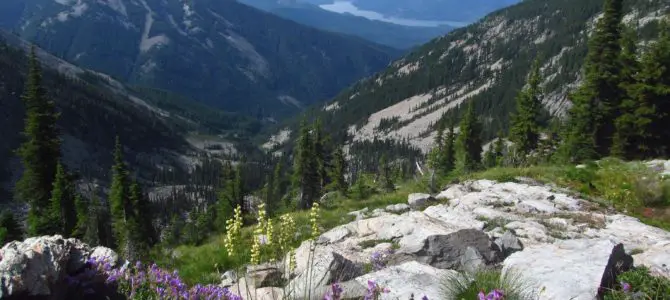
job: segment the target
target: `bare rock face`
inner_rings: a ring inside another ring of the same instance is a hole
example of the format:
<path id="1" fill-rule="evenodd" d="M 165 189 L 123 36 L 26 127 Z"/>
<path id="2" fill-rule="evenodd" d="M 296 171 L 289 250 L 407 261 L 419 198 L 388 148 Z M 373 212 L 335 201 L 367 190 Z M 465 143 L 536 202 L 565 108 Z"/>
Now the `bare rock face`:
<path id="1" fill-rule="evenodd" d="M 63 281 L 66 275 L 73 274 L 85 267 L 87 260 L 92 257 L 100 259 L 104 257 L 114 264 L 118 263 L 118 255 L 110 249 L 102 247 L 92 249 L 81 241 L 74 239 L 66 239 L 59 235 L 28 238 L 23 241 L 14 241 L 7 244 L 0 250 L 0 298 L 15 296 L 47 296 L 47 299 L 57 299 L 64 287 Z"/>

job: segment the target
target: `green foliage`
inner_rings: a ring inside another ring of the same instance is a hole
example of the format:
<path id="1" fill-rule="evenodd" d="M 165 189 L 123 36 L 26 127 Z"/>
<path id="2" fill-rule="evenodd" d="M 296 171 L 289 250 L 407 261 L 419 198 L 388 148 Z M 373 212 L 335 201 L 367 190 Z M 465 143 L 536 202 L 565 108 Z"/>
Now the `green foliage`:
<path id="1" fill-rule="evenodd" d="M 379 162 L 379 184 L 381 189 L 386 192 L 390 192 L 395 189 L 395 185 L 392 178 L 391 169 L 386 157 L 383 153 Z"/>
<path id="2" fill-rule="evenodd" d="M 604 16 L 598 20 L 594 32 L 589 41 L 589 51 L 584 64 L 584 82 L 570 97 L 573 103 L 569 116 L 569 130 L 565 139 L 562 156 L 570 162 L 579 162 L 609 154 L 615 130 L 614 120 L 618 118 L 620 114 L 619 107 L 624 95 L 621 89 L 621 71 L 623 67 L 620 60 L 621 54 L 620 40 L 621 36 L 621 20 L 623 15 L 622 0 L 606 0 L 604 6 Z"/>
<path id="3" fill-rule="evenodd" d="M 330 176 L 333 180 L 331 184 L 332 188 L 329 189 L 334 190 L 347 194 L 348 187 L 347 183 L 345 179 L 345 175 L 347 167 L 347 163 L 345 159 L 343 151 L 341 147 L 336 147 L 336 148 L 333 154 L 333 167 L 331 170 L 331 174 Z"/>
<path id="4" fill-rule="evenodd" d="M 123 151 L 120 139 L 117 135 L 115 147 L 113 154 L 114 158 L 114 164 L 112 168 L 112 180 L 110 188 L 109 197 L 110 210 L 112 219 L 112 224 L 114 239 L 118 247 L 124 247 L 127 241 L 127 231 L 126 222 L 130 214 L 129 187 L 126 167 L 123 158 Z"/>
<path id="5" fill-rule="evenodd" d="M 481 154 L 482 150 L 481 131 L 481 126 L 475 114 L 473 102 L 470 102 L 467 110 L 461 121 L 459 128 L 460 131 L 456 143 L 458 158 L 458 169 L 466 173 L 478 170 L 481 166 Z"/>
<path id="6" fill-rule="evenodd" d="M 505 146 L 504 145 L 504 140 L 501 132 L 500 131 L 497 140 L 491 145 L 490 145 L 488 150 L 485 154 L 483 163 L 486 168 L 500 167 L 502 165 L 505 153 L 504 150 Z"/>
<path id="7" fill-rule="evenodd" d="M 45 88 L 42 84 L 42 72 L 33 47 L 29 60 L 29 73 L 24 92 L 22 96 L 26 112 L 24 133 L 25 141 L 17 151 L 21 158 L 24 171 L 16 185 L 15 195 L 19 200 L 29 204 L 28 221 L 28 234 L 32 236 L 53 233 L 54 227 L 52 220 L 49 216 L 50 200 L 57 163 L 60 157 L 60 144 L 59 133 L 56 125 L 59 115 L 56 111 L 54 102 L 48 99 Z"/>
<path id="8" fill-rule="evenodd" d="M 539 86 L 541 82 L 539 68 L 541 63 L 536 59 L 529 75 L 528 83 L 528 87 L 518 93 L 516 101 L 516 109 L 515 113 L 511 115 L 509 138 L 514 145 L 515 150 L 523 157 L 525 157 L 538 147 L 540 128 L 540 121 L 542 105 L 540 96 L 541 92 Z M 498 138 L 502 137 L 499 133 Z"/>
<path id="9" fill-rule="evenodd" d="M 667 296 L 670 295 L 670 280 L 662 277 L 656 277 L 652 275 L 646 267 L 642 266 L 620 274 L 617 278 L 619 282 L 614 290 L 607 291 L 604 297 L 605 300 L 626 300 L 633 299 L 656 300 L 667 299 Z"/>
<path id="10" fill-rule="evenodd" d="M 54 234 L 59 233 L 68 236 L 72 233 L 77 223 L 74 199 L 75 195 L 73 184 L 68 177 L 62 163 L 59 161 L 57 165 L 55 177 L 51 194 L 49 213 L 47 217 L 49 219 L 47 222 L 51 228 L 50 234 Z"/>
<path id="11" fill-rule="evenodd" d="M 83 240 L 86 235 L 87 229 L 90 225 L 90 221 L 91 217 L 89 214 L 89 206 L 87 202 L 81 195 L 77 193 L 74 200 L 74 204 L 76 215 L 76 219 L 77 221 L 71 235 L 72 237 Z"/>
<path id="12" fill-rule="evenodd" d="M 350 194 L 352 198 L 362 200 L 360 199 L 365 199 L 372 195 L 376 191 L 371 183 L 372 179 L 366 174 L 358 174 L 354 184 L 351 187 Z"/>
<path id="13" fill-rule="evenodd" d="M 648 47 L 644 52 L 640 61 L 636 62 L 636 54 L 635 38 L 633 33 L 628 33 L 623 40 L 623 48 L 621 59 L 626 65 L 622 72 L 623 79 L 621 85 L 627 94 L 621 105 L 621 114 L 616 120 L 616 133 L 612 150 L 612 154 L 628 159 L 639 159 L 662 156 L 666 156 L 670 153 L 667 146 L 667 141 L 670 136 L 664 128 L 670 123 L 670 118 L 665 112 L 670 107 L 667 103 L 667 98 L 670 93 L 670 36 L 667 32 L 670 28 L 665 20 L 661 26 L 660 34 L 657 41 Z"/>
<path id="14" fill-rule="evenodd" d="M 502 275 L 500 270 L 482 270 L 472 275 L 461 274 L 455 275 L 449 275 L 443 278 L 441 282 L 441 286 L 443 297 L 447 299 L 465 300 L 474 298 L 483 290 L 485 294 L 496 289 L 502 290 L 505 296 L 504 299 L 517 300 L 530 300 L 537 299 L 538 294 L 528 282 L 524 282 L 519 273 L 511 271 Z"/>
<path id="15" fill-rule="evenodd" d="M 22 240 L 23 236 L 23 230 L 21 226 L 17 221 L 14 215 L 10 211 L 4 210 L 0 215 L 0 242 L 3 245 L 9 242 L 17 240 Z"/>

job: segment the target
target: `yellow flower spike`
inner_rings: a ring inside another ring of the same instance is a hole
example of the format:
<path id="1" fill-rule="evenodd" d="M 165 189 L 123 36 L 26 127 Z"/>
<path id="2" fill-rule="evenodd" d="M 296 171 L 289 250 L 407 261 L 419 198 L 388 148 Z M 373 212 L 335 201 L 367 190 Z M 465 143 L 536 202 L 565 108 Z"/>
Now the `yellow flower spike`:
<path id="1" fill-rule="evenodd" d="M 317 222 L 319 218 L 319 204 L 314 202 L 310 212 L 310 218 L 312 233 L 312 238 L 315 239 L 320 235 L 320 231 Z"/>
<path id="2" fill-rule="evenodd" d="M 240 238 L 240 231 L 242 226 L 241 207 L 238 205 L 234 210 L 234 214 L 233 219 L 228 219 L 226 222 L 226 236 L 224 245 L 227 251 L 228 255 L 232 257 L 236 254 L 236 246 Z"/>

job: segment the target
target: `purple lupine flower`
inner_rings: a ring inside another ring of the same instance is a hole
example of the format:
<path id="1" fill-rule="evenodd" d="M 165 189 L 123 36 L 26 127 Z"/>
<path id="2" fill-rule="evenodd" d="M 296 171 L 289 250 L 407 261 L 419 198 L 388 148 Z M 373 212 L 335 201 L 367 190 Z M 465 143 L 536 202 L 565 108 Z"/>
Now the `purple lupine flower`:
<path id="1" fill-rule="evenodd" d="M 427 296 L 425 295 L 420 299 L 423 300 L 429 300 Z"/>
<path id="2" fill-rule="evenodd" d="M 486 298 L 486 294 L 482 291 L 481 290 L 478 294 L 478 300 L 487 300 Z"/>
<path id="3" fill-rule="evenodd" d="M 340 300 L 343 290 L 338 282 L 336 282 L 331 285 L 331 290 L 327 292 L 324 296 L 324 300 Z"/>
<path id="4" fill-rule="evenodd" d="M 629 283 L 625 282 L 621 281 L 623 282 L 620 282 L 621 285 L 623 290 L 625 293 L 629 293 L 631 290 L 631 285 Z"/>

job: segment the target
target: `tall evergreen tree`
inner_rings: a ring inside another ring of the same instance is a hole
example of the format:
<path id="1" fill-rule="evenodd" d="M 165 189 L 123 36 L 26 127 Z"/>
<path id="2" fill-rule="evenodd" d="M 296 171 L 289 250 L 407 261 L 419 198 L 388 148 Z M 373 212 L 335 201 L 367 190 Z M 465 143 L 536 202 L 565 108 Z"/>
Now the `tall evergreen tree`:
<path id="1" fill-rule="evenodd" d="M 629 97 L 622 105 L 623 114 L 617 120 L 617 130 L 616 142 L 613 152 L 627 158 L 633 158 L 640 159 L 670 155 L 668 142 L 670 135 L 667 129 L 670 124 L 670 104 L 668 100 L 670 96 L 670 36 L 668 24 L 664 22 L 661 25 L 660 35 L 656 42 L 649 46 L 642 56 L 640 69 L 636 76 L 636 83 L 627 86 Z"/>
<path id="2" fill-rule="evenodd" d="M 521 157 L 526 157 L 532 151 L 536 149 L 539 141 L 541 108 L 542 106 L 540 96 L 540 76 L 539 67 L 540 63 L 537 59 L 533 64 L 533 66 L 529 75 L 528 84 L 527 88 L 519 92 L 516 98 L 516 112 L 512 114 L 511 119 L 509 139 L 514 143 L 514 148 Z"/>
<path id="3" fill-rule="evenodd" d="M 153 224 L 154 214 L 146 195 L 142 192 L 142 188 L 137 181 L 134 180 L 130 188 L 130 199 L 134 210 L 133 212 L 133 216 L 136 220 L 139 239 L 137 243 L 142 243 L 149 247 L 154 245 L 157 241 L 156 232 Z"/>
<path id="4" fill-rule="evenodd" d="M 443 121 L 439 121 L 437 125 L 436 135 L 434 141 L 434 145 L 429 154 L 428 161 L 431 167 L 436 170 L 441 174 L 442 168 L 441 164 L 444 153 L 444 133 L 445 127 Z"/>
<path id="5" fill-rule="evenodd" d="M 279 200 L 275 198 L 275 189 L 274 185 L 276 184 L 274 178 L 273 174 L 267 174 L 266 179 L 266 184 L 263 190 L 266 206 L 266 212 L 269 217 L 273 217 L 278 208 Z"/>
<path id="6" fill-rule="evenodd" d="M 315 197 L 316 197 L 316 190 L 315 185 L 319 184 L 315 156 L 313 152 L 313 146 L 312 137 L 306 122 L 303 120 L 300 128 L 300 132 L 295 149 L 294 160 L 294 187 L 298 193 L 299 197 L 297 205 L 298 209 L 307 209 L 311 207 Z"/>
<path id="7" fill-rule="evenodd" d="M 109 196 L 109 200 L 112 225 L 114 239 L 117 247 L 125 247 L 127 240 L 127 228 L 126 223 L 128 220 L 128 216 L 132 211 L 130 205 L 129 196 L 128 176 L 124 161 L 123 160 L 122 146 L 118 135 L 116 138 L 114 154 L 114 164 L 112 168 L 112 181 Z"/>
<path id="8" fill-rule="evenodd" d="M 611 155 L 627 159 L 632 159 L 636 155 L 637 149 L 637 145 L 640 141 L 636 141 L 635 132 L 635 125 L 637 121 L 636 110 L 648 103 L 637 103 L 633 94 L 636 89 L 636 85 L 641 67 L 637 57 L 637 41 L 638 41 L 636 29 L 628 26 L 624 30 L 621 42 L 622 49 L 620 57 L 622 69 L 620 73 L 620 88 L 626 92 L 626 96 L 621 103 L 620 108 L 620 116 L 615 120 L 616 132 L 613 139 L 613 144 L 611 150 Z"/>
<path id="9" fill-rule="evenodd" d="M 28 220 L 28 234 L 32 236 L 46 234 L 50 232 L 54 225 L 49 223 L 52 219 L 48 217 L 50 205 L 51 192 L 56 171 L 57 163 L 60 157 L 60 146 L 59 133 L 56 125 L 59 115 L 56 111 L 54 103 L 47 98 L 46 91 L 42 85 L 42 79 L 41 68 L 35 54 L 35 49 L 33 48 L 29 57 L 29 72 L 24 92 L 22 96 L 26 111 L 25 126 L 23 133 L 26 140 L 17 151 L 22 160 L 23 172 L 16 186 L 15 194 L 18 199 L 29 205 Z"/>
<path id="10" fill-rule="evenodd" d="M 72 232 L 77 223 L 74 202 L 74 189 L 66 172 L 63 165 L 58 161 L 57 166 L 56 173 L 51 194 L 50 205 L 50 211 L 48 217 L 51 219 L 47 222 L 51 225 L 50 234 L 54 234 L 58 233 L 68 237 Z"/>
<path id="11" fill-rule="evenodd" d="M 283 160 L 280 159 L 275 166 L 273 174 L 274 182 L 272 194 L 274 198 L 277 202 L 281 202 L 284 197 L 284 193 L 286 188 L 286 180 L 284 179 Z"/>
<path id="12" fill-rule="evenodd" d="M 471 100 L 459 126 L 460 132 L 458 137 L 456 146 L 457 146 L 459 169 L 466 173 L 478 170 L 481 166 L 481 154 L 482 150 L 481 133 L 481 126 L 475 115 L 474 104 Z"/>
<path id="13" fill-rule="evenodd" d="M 391 170 L 389 163 L 387 159 L 386 154 L 382 154 L 379 163 L 379 171 L 380 185 L 383 190 L 387 192 L 393 191 L 395 188 L 392 177 Z"/>
<path id="14" fill-rule="evenodd" d="M 315 195 L 319 195 L 322 189 L 328 185 L 330 181 L 328 170 L 330 168 L 329 161 L 330 155 L 328 152 L 328 135 L 323 132 L 321 120 L 317 118 L 313 125 L 312 142 L 313 140 L 313 151 L 317 172 L 316 172 L 319 184 L 316 186 Z"/>
<path id="15" fill-rule="evenodd" d="M 584 82 L 570 98 L 574 104 L 569 113 L 570 120 L 569 129 L 565 138 L 561 152 L 566 159 L 573 162 L 577 162 L 608 154 L 611 146 L 615 130 L 614 120 L 619 117 L 619 106 L 624 95 L 620 88 L 620 48 L 622 9 L 622 0 L 605 0 L 603 17 L 598 20 L 594 32 L 589 41 L 589 50 L 584 65 Z"/>
<path id="16" fill-rule="evenodd" d="M 332 171 L 330 175 L 333 181 L 333 189 L 341 192 L 346 194 L 348 187 L 345 178 L 346 170 L 347 166 L 342 147 L 337 147 L 334 152 L 333 157 L 333 166 Z"/>
<path id="17" fill-rule="evenodd" d="M 453 171 L 455 167 L 455 162 L 456 158 L 455 151 L 455 145 L 456 135 L 454 127 L 452 122 L 450 126 L 449 130 L 444 140 L 444 148 L 440 163 L 442 172 L 446 175 Z"/>
<path id="18" fill-rule="evenodd" d="M 484 158 L 484 167 L 489 168 L 498 167 L 502 165 L 503 158 L 504 154 L 504 141 L 503 136 L 501 131 L 499 131 L 496 141 L 492 143 L 489 147 L 488 151 L 486 151 Z"/>
<path id="19" fill-rule="evenodd" d="M 87 229 L 90 225 L 90 217 L 89 206 L 85 199 L 81 195 L 77 193 L 75 196 L 74 202 L 76 214 L 76 218 L 77 222 L 72 232 L 71 236 L 79 239 L 83 239 L 86 235 Z"/>

